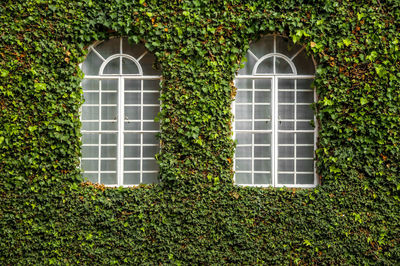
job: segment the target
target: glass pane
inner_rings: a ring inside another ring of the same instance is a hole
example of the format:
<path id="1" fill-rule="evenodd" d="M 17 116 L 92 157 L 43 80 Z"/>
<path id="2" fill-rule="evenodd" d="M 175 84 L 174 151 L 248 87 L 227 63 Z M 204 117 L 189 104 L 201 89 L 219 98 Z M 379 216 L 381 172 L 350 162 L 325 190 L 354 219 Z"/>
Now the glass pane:
<path id="1" fill-rule="evenodd" d="M 253 70 L 253 68 L 257 61 L 257 59 L 252 56 L 251 55 L 249 52 L 247 52 L 245 58 L 246 56 L 247 62 L 243 62 L 242 60 L 242 64 L 244 64 L 244 67 L 238 70 L 238 75 L 251 75 Z"/>
<path id="2" fill-rule="evenodd" d="M 294 147 L 292 146 L 282 146 L 278 147 L 278 157 L 286 157 L 293 158 L 294 156 Z"/>
<path id="3" fill-rule="evenodd" d="M 314 184 L 314 174 L 297 174 L 296 177 L 296 183 L 299 184 L 312 184 L 310 185 Z"/>
<path id="4" fill-rule="evenodd" d="M 98 160 L 83 160 L 81 161 L 82 169 L 85 171 L 98 171 Z"/>
<path id="5" fill-rule="evenodd" d="M 236 105 L 235 108 L 235 118 L 238 119 L 252 119 L 252 105 Z"/>
<path id="6" fill-rule="evenodd" d="M 294 81 L 293 79 L 278 79 L 278 89 L 281 90 L 294 90 L 295 86 Z"/>
<path id="7" fill-rule="evenodd" d="M 85 144 L 98 144 L 99 142 L 99 135 L 97 134 L 82 134 L 82 143 Z"/>
<path id="8" fill-rule="evenodd" d="M 252 101 L 252 96 L 253 92 L 251 91 L 238 91 L 236 97 L 236 102 L 239 103 L 251 103 Z"/>
<path id="9" fill-rule="evenodd" d="M 281 130 L 294 130 L 294 122 L 279 121 L 278 125 L 278 129 Z"/>
<path id="10" fill-rule="evenodd" d="M 82 122 L 82 128 L 80 129 L 88 131 L 99 130 L 99 123 L 97 122 Z"/>
<path id="11" fill-rule="evenodd" d="M 139 133 L 125 133 L 124 136 L 124 144 L 140 144 L 141 134 Z"/>
<path id="12" fill-rule="evenodd" d="M 120 52 L 120 38 L 112 38 L 101 43 L 94 48 L 106 59 L 110 56 L 115 54 L 119 54 Z"/>
<path id="13" fill-rule="evenodd" d="M 251 171 L 252 166 L 252 162 L 251 160 L 247 160 L 237 159 L 236 161 L 235 170 L 238 171 Z"/>
<path id="14" fill-rule="evenodd" d="M 278 102 L 281 103 L 294 103 L 295 101 L 294 92 L 288 91 L 279 91 L 278 94 Z"/>
<path id="15" fill-rule="evenodd" d="M 271 161 L 269 160 L 254 160 L 254 171 L 271 171 Z"/>
<path id="16" fill-rule="evenodd" d="M 294 174 L 279 174 L 278 177 L 278 183 L 281 184 L 294 184 Z"/>
<path id="17" fill-rule="evenodd" d="M 265 55 L 274 52 L 274 37 L 271 35 L 267 36 L 265 36 L 261 38 L 257 41 L 251 44 L 250 46 L 250 50 L 259 58 L 260 58 Z"/>
<path id="18" fill-rule="evenodd" d="M 263 133 L 265 134 L 257 133 L 259 134 L 254 134 L 254 144 L 270 144 L 271 142 L 271 134 L 269 133 Z"/>
<path id="19" fill-rule="evenodd" d="M 269 121 L 258 121 L 254 122 L 254 130 L 271 130 L 271 122 Z"/>
<path id="20" fill-rule="evenodd" d="M 143 120 L 149 120 L 154 121 L 155 118 L 160 110 L 160 107 L 158 106 L 144 106 L 143 109 Z"/>
<path id="21" fill-rule="evenodd" d="M 84 173 L 83 176 L 84 180 L 88 179 L 86 180 L 89 181 L 93 183 L 97 183 L 98 181 L 98 173 Z"/>
<path id="22" fill-rule="evenodd" d="M 294 133 L 279 133 L 278 136 L 278 140 L 279 144 L 293 144 L 294 142 Z"/>
<path id="23" fill-rule="evenodd" d="M 124 171 L 140 171 L 140 160 L 124 160 Z"/>
<path id="24" fill-rule="evenodd" d="M 278 171 L 294 171 L 294 160 L 278 160 Z"/>
<path id="25" fill-rule="evenodd" d="M 254 86 L 256 90 L 270 90 L 271 88 L 271 79 L 257 79 L 255 80 L 254 81 Z"/>
<path id="26" fill-rule="evenodd" d="M 143 157 L 152 158 L 154 158 L 156 153 L 158 153 L 159 149 L 159 147 L 157 146 L 145 146 L 141 149 L 143 149 Z"/>
<path id="27" fill-rule="evenodd" d="M 294 106 L 292 105 L 279 105 L 278 108 L 278 112 L 279 120 L 282 119 L 294 119 Z"/>
<path id="28" fill-rule="evenodd" d="M 308 119 L 312 120 L 314 117 L 314 112 L 311 106 L 305 105 L 298 105 L 296 106 L 297 110 L 297 119 Z"/>
<path id="29" fill-rule="evenodd" d="M 101 98 L 102 104 L 117 104 L 117 93 L 114 93 L 104 92 L 101 94 L 102 100 Z"/>
<path id="30" fill-rule="evenodd" d="M 271 93 L 268 91 L 256 91 L 255 94 L 255 102 L 258 103 L 270 103 L 271 99 Z"/>
<path id="31" fill-rule="evenodd" d="M 82 157 L 85 158 L 98 158 L 98 154 L 99 154 L 98 150 L 99 150 L 98 146 L 83 146 L 82 149 Z"/>
<path id="32" fill-rule="evenodd" d="M 107 64 L 104 69 L 102 74 L 120 74 L 120 57 L 116 58 L 107 63 Z"/>
<path id="33" fill-rule="evenodd" d="M 124 129 L 127 130 L 141 130 L 141 123 L 139 122 L 125 122 L 124 125 Z"/>
<path id="34" fill-rule="evenodd" d="M 298 79 L 297 82 L 297 90 L 307 90 L 311 92 L 313 92 L 312 86 L 313 80 L 311 79 Z"/>
<path id="35" fill-rule="evenodd" d="M 295 64 L 297 71 L 298 74 L 301 75 L 312 75 L 315 73 L 315 69 L 313 61 L 311 57 L 307 55 L 305 50 L 304 50 L 293 59 L 293 63 Z"/>
<path id="36" fill-rule="evenodd" d="M 296 160 L 296 171 L 301 172 L 313 172 L 314 170 L 314 161 L 312 160 L 306 160 L 298 159 L 300 160 Z"/>
<path id="37" fill-rule="evenodd" d="M 143 169 L 141 170 L 146 171 L 158 171 L 159 169 L 159 167 L 156 160 L 154 159 L 144 159 L 142 162 Z"/>
<path id="38" fill-rule="evenodd" d="M 101 80 L 101 90 L 104 91 L 117 91 L 118 89 L 118 80 L 116 79 L 112 80 L 110 79 L 108 80 Z"/>
<path id="39" fill-rule="evenodd" d="M 125 146 L 124 149 L 124 157 L 129 158 L 140 158 L 140 146 Z"/>
<path id="40" fill-rule="evenodd" d="M 254 184 L 259 185 L 264 185 L 271 184 L 272 182 L 271 174 L 269 173 L 255 173 L 254 176 Z"/>
<path id="41" fill-rule="evenodd" d="M 313 103 L 314 101 L 314 96 L 313 92 L 305 92 L 301 91 L 303 92 L 297 92 L 297 103 Z"/>
<path id="42" fill-rule="evenodd" d="M 296 138 L 297 144 L 313 144 L 314 142 L 314 134 L 312 133 L 296 133 L 297 137 Z"/>
<path id="43" fill-rule="evenodd" d="M 258 66 L 256 72 L 258 74 L 273 74 L 273 57 L 271 57 L 264 59 Z"/>
<path id="44" fill-rule="evenodd" d="M 252 178 L 250 173 L 236 173 L 235 176 L 235 183 L 238 184 L 252 184 Z"/>
<path id="45" fill-rule="evenodd" d="M 257 147 L 254 147 L 254 157 L 257 158 L 266 158 L 271 156 L 271 151 L 269 146 L 264 147 L 266 146 L 259 147 L 255 146 Z"/>
<path id="46" fill-rule="evenodd" d="M 300 130 L 314 130 L 314 128 L 311 124 L 310 121 L 305 121 L 307 122 L 297 122 L 296 124 L 297 128 L 295 129 Z"/>
<path id="47" fill-rule="evenodd" d="M 141 66 L 143 71 L 143 75 L 161 75 L 161 71 L 153 68 L 153 66 L 156 60 L 154 55 L 150 53 L 147 53 L 140 61 Z"/>
<path id="48" fill-rule="evenodd" d="M 159 130 L 159 123 L 157 122 L 143 122 L 143 130 Z"/>
<path id="49" fill-rule="evenodd" d="M 141 44 L 136 44 L 133 42 L 129 43 L 128 38 L 122 38 L 123 44 L 123 53 L 126 54 L 133 56 L 135 58 L 139 58 L 146 50 L 145 46 Z"/>
<path id="50" fill-rule="evenodd" d="M 159 183 L 158 182 L 158 174 L 156 173 L 143 173 L 142 176 L 142 183 L 147 184 Z"/>
<path id="51" fill-rule="evenodd" d="M 116 171 L 116 160 L 101 160 L 100 165 L 101 171 Z"/>
<path id="52" fill-rule="evenodd" d="M 140 173 L 124 173 L 124 182 L 123 180 L 124 185 L 132 185 L 139 184 L 140 182 Z"/>
<path id="53" fill-rule="evenodd" d="M 312 146 L 297 146 L 296 149 L 296 157 L 309 158 L 313 158 L 314 156 L 314 147 Z"/>
<path id="54" fill-rule="evenodd" d="M 160 95 L 157 91 L 157 93 L 150 92 L 147 92 L 143 93 L 143 103 L 146 104 L 155 104 L 159 105 L 160 101 L 159 100 Z"/>
<path id="55" fill-rule="evenodd" d="M 251 146 L 249 147 L 237 147 L 236 150 L 235 155 L 237 158 L 240 157 L 252 157 L 252 148 Z"/>
<path id="56" fill-rule="evenodd" d="M 293 73 L 292 69 L 288 62 L 284 59 L 279 57 L 275 57 L 276 69 L 276 73 L 279 74 L 286 74 Z"/>
<path id="57" fill-rule="evenodd" d="M 302 49 L 302 46 L 293 43 L 290 39 L 286 38 L 287 37 L 276 36 L 276 51 L 289 57 L 290 58 L 294 55 L 301 49 Z"/>
<path id="58" fill-rule="evenodd" d="M 92 51 L 90 51 L 87 56 L 82 65 L 82 70 L 85 75 L 98 75 L 100 67 L 103 62 L 103 61 L 97 54 Z"/>
<path id="59" fill-rule="evenodd" d="M 135 62 L 127 58 L 122 58 L 122 73 L 125 74 L 139 74 L 139 70 L 138 67 Z"/>
<path id="60" fill-rule="evenodd" d="M 101 125 L 101 130 L 117 130 L 117 122 L 102 122 Z"/>
<path id="61" fill-rule="evenodd" d="M 141 104 L 140 93 L 136 93 L 126 92 L 125 95 L 125 100 L 124 98 L 125 104 L 140 104 L 140 102 Z"/>
<path id="62" fill-rule="evenodd" d="M 154 133 L 147 132 L 143 133 L 143 143 L 146 144 L 159 144 L 159 141 L 157 137 L 156 138 L 157 134 L 158 133 Z"/>
<path id="63" fill-rule="evenodd" d="M 99 107 L 95 106 L 82 106 L 82 120 L 98 120 L 99 118 Z"/>
<path id="64" fill-rule="evenodd" d="M 237 79 L 236 78 L 235 83 L 236 88 L 240 90 L 241 89 L 252 89 L 252 80 L 250 79 Z"/>
<path id="65" fill-rule="evenodd" d="M 100 182 L 106 185 L 113 185 L 117 184 L 117 177 L 116 173 L 101 173 L 100 178 Z"/>
<path id="66" fill-rule="evenodd" d="M 140 120 L 141 118 L 140 107 L 136 106 L 127 106 L 123 109 L 125 109 L 125 119 L 130 120 Z"/>
<path id="67" fill-rule="evenodd" d="M 98 104 L 99 102 L 99 93 L 95 92 L 84 92 L 84 104 Z"/>
<path id="68" fill-rule="evenodd" d="M 115 146 L 102 146 L 101 149 L 101 157 L 104 158 L 116 158 L 117 156 L 117 147 Z"/>
<path id="69" fill-rule="evenodd" d="M 140 80 L 128 79 L 124 79 L 124 83 L 125 91 L 140 91 L 141 89 L 141 82 Z"/>
<path id="70" fill-rule="evenodd" d="M 160 80 L 144 80 L 143 83 L 143 90 L 148 91 L 152 90 L 155 91 L 159 91 L 160 87 Z"/>
<path id="71" fill-rule="evenodd" d="M 83 90 L 99 90 L 99 80 L 89 79 L 82 79 L 82 85 L 81 83 Z"/>
<path id="72" fill-rule="evenodd" d="M 117 108 L 114 106 L 102 106 L 101 108 L 102 112 L 101 115 L 102 120 L 116 120 L 117 118 Z"/>
<path id="73" fill-rule="evenodd" d="M 237 141 L 238 145 L 243 144 L 251 144 L 252 142 L 252 134 L 250 133 L 237 133 L 236 136 Z"/>
<path id="74" fill-rule="evenodd" d="M 270 111 L 271 106 L 269 105 L 257 105 L 255 106 L 254 107 L 254 113 L 255 111 L 254 118 L 257 119 L 267 119 L 271 118 Z"/>

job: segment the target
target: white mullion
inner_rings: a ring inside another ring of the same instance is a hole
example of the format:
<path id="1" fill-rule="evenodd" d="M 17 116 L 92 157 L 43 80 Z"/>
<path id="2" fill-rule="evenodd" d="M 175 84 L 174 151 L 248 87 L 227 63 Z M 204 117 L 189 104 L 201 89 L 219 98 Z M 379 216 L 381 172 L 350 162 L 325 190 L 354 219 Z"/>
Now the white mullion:
<path id="1" fill-rule="evenodd" d="M 117 181 L 118 185 L 122 185 L 123 183 L 123 178 L 124 156 L 124 117 L 125 119 L 124 110 L 124 79 L 120 77 L 118 84 L 118 128 L 117 126 L 118 132 L 118 139 L 117 143 L 118 147 L 117 152 Z"/>
<path id="2" fill-rule="evenodd" d="M 234 102 L 232 102 L 231 106 L 233 114 L 233 124 L 232 128 L 233 132 L 233 140 L 237 139 L 236 138 L 236 129 L 235 125 L 236 123 L 235 114 L 236 98 Z M 234 174 L 233 179 L 235 185 L 236 183 L 236 151 L 236 147 L 235 150 L 233 158 L 233 168 Z M 236 89 L 236 78 L 234 81 L 234 86 Z M 238 88 L 237 91 L 236 96 L 239 90 Z M 238 147 L 238 145 L 235 146 Z"/>
<path id="3" fill-rule="evenodd" d="M 254 130 L 255 126 L 254 127 L 255 121 L 254 123 L 255 113 L 255 104 L 254 106 L 255 100 L 255 80 L 252 80 L 252 118 L 252 131 L 253 133 L 251 134 L 252 136 L 252 152 L 251 165 L 252 163 L 251 170 L 252 171 L 251 174 L 252 184 L 254 184 L 254 154 L 255 150 L 254 139 Z"/>
<path id="4" fill-rule="evenodd" d="M 297 120 L 296 122 L 297 116 L 297 81 L 298 80 L 294 79 L 294 129 L 296 131 L 292 134 L 294 134 L 294 184 L 296 184 L 297 175 L 296 171 L 297 167 L 296 159 L 296 154 L 297 136 L 297 131 L 296 133 L 297 127 Z"/>
<path id="5" fill-rule="evenodd" d="M 99 144 L 98 151 L 98 183 L 100 184 L 100 179 L 101 161 L 101 140 L 102 136 L 101 131 L 101 117 L 102 119 L 101 112 L 102 91 L 102 82 L 103 81 L 99 80 L 99 110 L 98 108 L 99 114 L 99 137 L 98 146 Z"/>
<path id="6" fill-rule="evenodd" d="M 143 133 L 141 133 L 140 136 L 140 174 L 140 178 L 139 183 L 142 183 L 143 179 Z M 141 80 L 140 97 L 141 104 L 140 111 L 140 130 L 143 130 L 143 109 L 144 111 L 143 104 L 143 80 Z"/>
<path id="7" fill-rule="evenodd" d="M 275 187 L 277 183 L 277 160 L 278 154 L 277 149 L 277 145 L 275 145 L 277 142 L 277 138 L 278 114 L 276 106 L 277 106 L 277 94 L 278 96 L 277 88 L 277 84 L 276 77 L 271 80 L 271 85 L 272 89 L 271 92 L 272 122 L 271 127 L 272 125 L 271 148 L 270 146 L 271 152 L 271 172 L 272 186 Z"/>

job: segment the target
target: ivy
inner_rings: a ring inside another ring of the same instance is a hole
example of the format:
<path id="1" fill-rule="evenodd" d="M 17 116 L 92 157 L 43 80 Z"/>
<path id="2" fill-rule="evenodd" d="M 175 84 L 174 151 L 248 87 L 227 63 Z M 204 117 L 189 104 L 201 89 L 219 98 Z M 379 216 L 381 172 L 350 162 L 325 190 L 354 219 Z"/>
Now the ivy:
<path id="1" fill-rule="evenodd" d="M 246 1 L 232 0 L 161 1 L 153 0 L 128 1 L 50 0 L 6 1 L 0 4 L 0 184 L 0 264 L 351 264 L 396 264 L 400 259 L 400 134 L 400 24 L 400 5 L 397 0 L 339 1 Z M 233 157 L 235 145 L 232 135 L 231 105 L 236 91 L 232 82 L 250 43 L 257 40 L 262 34 L 288 35 L 294 42 L 303 44 L 318 64 L 314 85 L 319 100 L 314 106 L 318 124 L 316 163 L 321 185 L 313 190 L 240 187 L 233 185 Z M 161 151 L 156 157 L 160 167 L 160 183 L 129 188 L 109 188 L 83 181 L 79 164 L 81 142 L 79 110 L 82 103 L 80 83 L 83 77 L 78 65 L 84 61 L 88 45 L 113 36 L 127 36 L 132 43 L 142 42 L 157 57 L 157 66 L 162 69 L 161 96 L 162 110 L 157 118 L 161 126 Z"/>

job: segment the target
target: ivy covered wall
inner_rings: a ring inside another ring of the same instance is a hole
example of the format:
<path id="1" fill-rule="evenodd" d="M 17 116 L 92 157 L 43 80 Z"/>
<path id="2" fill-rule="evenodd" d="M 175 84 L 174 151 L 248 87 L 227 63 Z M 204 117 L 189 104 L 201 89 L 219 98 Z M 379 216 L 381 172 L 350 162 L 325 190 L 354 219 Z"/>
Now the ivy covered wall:
<path id="1" fill-rule="evenodd" d="M 195 0 L 191 1 L 23 0 L 5 1 L 0 2 L 0 261 L 4 265 L 23 264 L 157 264 L 293 264 L 393 264 L 400 261 L 400 59 L 400 4 L 398 0 L 340 1 L 281 1 Z M 233 185 L 233 152 L 231 104 L 235 96 L 233 80 L 250 42 L 269 33 L 288 35 L 293 41 L 303 44 L 316 60 L 318 66 L 314 84 L 319 100 L 315 105 L 315 113 L 319 123 L 318 144 L 316 159 L 321 185 L 311 190 L 237 187 Z M 155 54 L 162 71 L 161 97 L 162 103 L 160 140 L 162 149 L 158 156 L 161 184 L 127 188 L 108 188 L 83 182 L 79 168 L 80 144 L 79 106 L 83 103 L 80 83 L 83 77 L 78 65 L 84 61 L 87 45 L 112 36 L 127 36 L 131 42 L 143 42 L 150 51 Z"/>

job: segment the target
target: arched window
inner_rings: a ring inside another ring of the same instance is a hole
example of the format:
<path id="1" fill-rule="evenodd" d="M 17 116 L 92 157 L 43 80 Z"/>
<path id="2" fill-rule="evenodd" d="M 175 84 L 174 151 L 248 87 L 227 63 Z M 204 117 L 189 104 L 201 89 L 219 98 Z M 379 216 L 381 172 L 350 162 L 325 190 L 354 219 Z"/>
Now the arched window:
<path id="1" fill-rule="evenodd" d="M 84 102 L 81 113 L 82 131 L 82 153 L 81 164 L 84 171 L 84 177 L 91 181 L 114 186 L 134 185 L 142 183 L 152 183 L 157 182 L 158 166 L 154 157 L 159 149 L 159 142 L 156 137 L 160 124 L 153 121 L 160 109 L 159 94 L 160 71 L 153 69 L 155 58 L 152 54 L 148 53 L 143 45 L 130 45 L 126 38 L 115 38 L 90 46 L 88 55 L 82 66 L 85 76 L 82 84 L 84 95 Z"/>
<path id="2" fill-rule="evenodd" d="M 313 187 L 318 183 L 314 167 L 314 154 L 316 139 L 316 131 L 311 122 L 315 119 L 311 105 L 315 100 L 316 95 L 310 85 L 314 78 L 315 66 L 313 59 L 308 56 L 303 47 L 292 43 L 286 38 L 279 36 L 265 36 L 251 46 L 246 55 L 247 61 L 244 68 L 240 70 L 235 80 L 237 91 L 236 99 L 233 106 L 235 115 L 234 132 L 237 143 L 235 155 L 235 183 L 248 186 L 303 187 Z"/>

